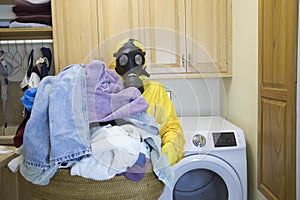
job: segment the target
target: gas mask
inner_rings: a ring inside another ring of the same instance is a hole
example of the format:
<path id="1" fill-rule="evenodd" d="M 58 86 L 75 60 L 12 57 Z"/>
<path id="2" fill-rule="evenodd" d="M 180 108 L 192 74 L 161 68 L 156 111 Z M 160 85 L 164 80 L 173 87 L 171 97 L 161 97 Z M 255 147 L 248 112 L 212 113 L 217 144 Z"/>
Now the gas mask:
<path id="1" fill-rule="evenodd" d="M 115 69 L 117 73 L 123 77 L 124 81 L 124 84 L 123 82 L 125 88 L 131 87 L 135 87 L 139 89 L 142 94 L 144 91 L 143 83 L 141 79 L 139 79 L 139 76 L 144 75 L 148 77 L 151 76 L 145 71 L 144 67 L 145 63 L 145 52 L 140 48 L 136 45 L 140 45 L 139 41 L 132 39 L 130 39 L 122 45 L 113 55 L 116 59 L 116 67 Z"/>

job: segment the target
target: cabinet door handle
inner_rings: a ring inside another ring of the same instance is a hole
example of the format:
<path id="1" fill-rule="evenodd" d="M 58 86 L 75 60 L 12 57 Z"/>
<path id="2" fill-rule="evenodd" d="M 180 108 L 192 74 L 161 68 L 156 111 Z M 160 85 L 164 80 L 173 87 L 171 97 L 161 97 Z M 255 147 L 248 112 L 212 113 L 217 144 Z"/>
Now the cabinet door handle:
<path id="1" fill-rule="evenodd" d="M 191 54 L 188 54 L 188 67 L 191 67 L 192 61 Z"/>
<path id="2" fill-rule="evenodd" d="M 182 59 L 181 57 L 182 61 L 182 67 L 185 67 L 185 56 L 186 55 L 182 54 Z"/>

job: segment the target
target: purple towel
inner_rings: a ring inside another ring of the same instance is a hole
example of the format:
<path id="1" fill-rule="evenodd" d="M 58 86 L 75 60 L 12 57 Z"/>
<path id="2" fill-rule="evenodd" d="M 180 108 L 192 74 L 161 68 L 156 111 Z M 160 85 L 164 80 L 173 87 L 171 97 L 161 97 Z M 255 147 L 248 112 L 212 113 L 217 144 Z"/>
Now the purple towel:
<path id="1" fill-rule="evenodd" d="M 145 158 L 144 163 L 145 164 L 141 166 L 138 164 L 137 163 L 135 164 L 131 167 L 127 169 L 127 171 L 120 174 L 118 175 L 123 175 L 128 179 L 132 181 L 133 181 L 137 182 L 142 180 L 143 179 L 146 172 L 147 168 L 150 163 L 150 160 L 147 158 Z"/>
<path id="2" fill-rule="evenodd" d="M 137 88 L 131 87 L 124 89 L 122 82 L 118 75 L 114 72 L 106 67 L 104 63 L 99 61 L 93 61 L 86 66 L 87 86 L 88 109 L 89 113 L 89 122 L 105 122 L 129 116 L 144 111 L 148 108 L 148 104 L 141 94 Z"/>

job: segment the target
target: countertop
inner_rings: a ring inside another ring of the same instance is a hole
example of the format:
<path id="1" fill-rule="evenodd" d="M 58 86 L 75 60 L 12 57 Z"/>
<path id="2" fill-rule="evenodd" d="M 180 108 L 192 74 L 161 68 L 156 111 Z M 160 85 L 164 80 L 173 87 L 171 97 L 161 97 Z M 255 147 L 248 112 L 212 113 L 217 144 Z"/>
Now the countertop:
<path id="1" fill-rule="evenodd" d="M 13 150 L 13 152 L 8 154 L 0 154 L 0 168 L 1 168 L 7 164 L 10 160 L 17 156 L 18 155 L 14 152 L 15 148 L 14 146 L 10 146 L 2 145 L 0 146 L 4 146 L 8 149 Z"/>

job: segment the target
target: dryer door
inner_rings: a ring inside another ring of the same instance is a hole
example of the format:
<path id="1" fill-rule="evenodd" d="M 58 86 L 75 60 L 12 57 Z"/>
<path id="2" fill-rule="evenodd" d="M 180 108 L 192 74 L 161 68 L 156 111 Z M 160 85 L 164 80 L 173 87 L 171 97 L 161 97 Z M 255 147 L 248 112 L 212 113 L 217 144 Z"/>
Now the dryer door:
<path id="1" fill-rule="evenodd" d="M 175 178 L 171 189 L 166 187 L 164 192 L 160 198 L 160 200 L 168 200 L 170 199 L 177 200 L 235 200 L 243 198 L 242 193 L 242 186 L 239 178 L 234 169 L 227 163 L 219 158 L 215 157 L 211 155 L 190 155 L 192 156 L 185 157 L 178 163 L 172 168 L 175 174 Z"/>

